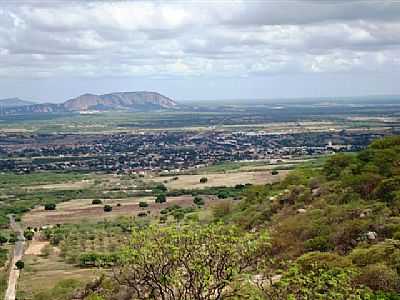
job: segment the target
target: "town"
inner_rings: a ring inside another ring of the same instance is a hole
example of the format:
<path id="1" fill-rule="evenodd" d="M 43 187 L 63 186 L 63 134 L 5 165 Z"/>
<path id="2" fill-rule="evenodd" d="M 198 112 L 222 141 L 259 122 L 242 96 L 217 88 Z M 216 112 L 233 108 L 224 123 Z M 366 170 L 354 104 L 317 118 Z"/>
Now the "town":
<path id="1" fill-rule="evenodd" d="M 3 134 L 0 138 L 0 171 L 30 172 L 38 170 L 91 171 L 115 172 L 140 174 L 149 172 L 168 173 L 176 173 L 201 167 L 229 161 L 280 160 L 327 154 L 334 152 L 355 151 L 362 149 L 373 140 L 385 134 L 381 132 L 372 132 L 356 133 L 343 130 L 338 132 L 312 132 L 273 134 L 262 131 L 242 131 L 230 132 L 219 130 L 198 133 L 194 131 L 151 131 L 132 133 L 104 134 Z"/>

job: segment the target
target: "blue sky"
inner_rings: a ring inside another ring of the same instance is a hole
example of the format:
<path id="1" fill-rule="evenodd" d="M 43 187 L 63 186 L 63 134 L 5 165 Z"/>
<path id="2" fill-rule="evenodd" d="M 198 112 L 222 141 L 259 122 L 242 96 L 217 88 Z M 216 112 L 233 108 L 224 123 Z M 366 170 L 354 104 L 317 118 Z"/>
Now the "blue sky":
<path id="1" fill-rule="evenodd" d="M 363 1 L 311 1 L 303 0 L 281 1 L 99 1 L 22 1 L 0 1 L 0 98 L 17 97 L 39 101 L 60 102 L 86 92 L 95 93 L 146 90 L 157 91 L 178 100 L 191 99 L 216 99 L 355 96 L 378 94 L 400 94 L 400 86 L 397 82 L 400 77 L 400 2 L 367 0 Z"/>

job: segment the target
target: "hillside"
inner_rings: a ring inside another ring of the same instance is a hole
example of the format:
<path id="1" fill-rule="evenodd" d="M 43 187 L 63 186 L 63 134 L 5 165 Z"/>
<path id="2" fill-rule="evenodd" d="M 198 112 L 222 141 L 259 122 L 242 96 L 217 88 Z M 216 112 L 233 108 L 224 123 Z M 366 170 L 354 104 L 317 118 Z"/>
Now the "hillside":
<path id="1" fill-rule="evenodd" d="M 8 98 L 4 99 L 0 99 L 0 107 L 5 108 L 10 108 L 26 106 L 30 105 L 34 105 L 36 103 L 29 101 L 23 100 L 19 98 Z"/>
<path id="2" fill-rule="evenodd" d="M 101 95 L 85 94 L 67 101 L 63 105 L 67 111 L 80 111 L 93 109 L 94 110 L 98 109 L 103 110 L 122 109 L 145 110 L 169 108 L 176 106 L 176 102 L 169 98 L 154 92 L 121 92 L 117 93 L 113 93 Z"/>
<path id="3" fill-rule="evenodd" d="M 146 184 L 141 177 L 113 177 L 111 186 L 109 177 L 104 174 L 55 173 L 3 174 L 4 189 L 13 191 L 12 187 L 32 187 L 19 190 L 20 201 L 5 198 L 0 214 L 3 227 L 8 223 L 7 214 L 14 213 L 26 223 L 27 233 L 33 235 L 31 227 L 41 223 L 31 222 L 41 216 L 49 221 L 53 215 L 56 226 L 47 228 L 36 233 L 47 245 L 48 249 L 36 255 L 26 255 L 25 262 L 27 267 L 22 273 L 21 288 L 28 291 L 34 280 L 53 280 L 49 287 L 20 299 L 96 299 L 100 300 L 127 299 L 202 299 L 206 300 L 229 299 L 279 300 L 284 299 L 399 300 L 400 284 L 400 136 L 393 136 L 372 142 L 368 148 L 356 153 L 338 154 L 300 165 L 280 182 L 259 184 L 238 184 L 231 187 L 225 186 L 205 187 L 195 190 L 191 184 L 181 189 L 172 189 L 153 179 Z M 141 194 L 136 201 L 122 191 L 131 186 L 153 191 L 154 195 Z M 47 273 L 49 263 L 60 266 L 61 277 L 53 279 L 54 273 Z M 67 269 L 86 277 L 72 280 L 64 274 Z M 35 184 L 53 183 L 52 188 L 47 190 L 32 189 Z M 71 213 L 76 213 L 74 222 L 61 222 Z M 64 190 L 67 182 L 78 186 L 79 190 Z M 119 218 L 100 221 L 114 213 L 119 214 Z M 2 240 L 14 239 L 5 229 Z M 119 192 L 111 195 L 110 189 L 118 186 Z M 181 175 L 170 179 L 172 182 L 182 180 Z M 46 204 L 54 203 L 54 208 L 46 210 Z M 56 183 L 62 183 L 63 190 L 56 189 Z M 90 276 L 89 270 L 100 268 Z M 6 259 L 3 248 L 3 264 Z M 209 173 L 207 180 L 213 180 Z M 169 181 L 163 177 L 163 184 Z"/>
<path id="4" fill-rule="evenodd" d="M 60 104 L 48 103 L 38 104 L 34 104 L 17 99 L 7 99 L 3 102 L 9 105 L 3 106 L 5 114 L 20 114 L 41 113 L 64 112 L 69 112 L 93 110 L 109 111 L 110 110 L 120 110 L 143 111 L 165 109 L 172 108 L 177 105 L 175 101 L 167 97 L 155 92 L 150 92 L 143 91 L 139 92 L 120 92 L 101 95 L 87 94 L 68 100 Z"/>
<path id="5" fill-rule="evenodd" d="M 400 176 L 400 137 L 389 137 L 372 143 L 367 149 L 355 154 L 339 154 L 328 158 L 322 165 L 300 167 L 280 183 L 246 187 L 242 193 L 240 201 L 219 201 L 211 207 L 213 219 L 206 222 L 193 217 L 181 225 L 133 227 L 131 241 L 117 256 L 94 256 L 89 259 L 113 265 L 115 272 L 113 276 L 106 275 L 74 295 L 78 299 L 177 299 L 195 299 L 195 295 L 203 295 L 197 299 L 224 299 L 229 296 L 235 299 L 343 299 L 399 299 L 400 285 Z M 174 293 L 185 293 L 188 297 L 176 298 Z"/>

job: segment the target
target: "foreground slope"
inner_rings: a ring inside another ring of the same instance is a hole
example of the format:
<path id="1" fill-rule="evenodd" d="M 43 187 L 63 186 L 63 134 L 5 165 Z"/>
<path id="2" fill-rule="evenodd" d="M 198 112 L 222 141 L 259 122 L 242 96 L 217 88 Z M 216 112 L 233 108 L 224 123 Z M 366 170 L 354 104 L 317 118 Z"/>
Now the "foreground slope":
<path id="1" fill-rule="evenodd" d="M 113 261 L 114 275 L 106 275 L 75 294 L 75 298 L 82 299 L 284 299 L 399 299 L 400 283 L 400 137 L 390 137 L 373 142 L 367 149 L 356 154 L 340 154 L 330 157 L 319 167 L 306 166 L 295 171 L 281 183 L 247 187 L 242 194 L 242 200 L 216 203 L 213 209 L 214 219 L 209 223 L 187 222 L 178 226 L 171 224 L 163 227 L 147 226 L 132 227 L 132 240 Z"/>

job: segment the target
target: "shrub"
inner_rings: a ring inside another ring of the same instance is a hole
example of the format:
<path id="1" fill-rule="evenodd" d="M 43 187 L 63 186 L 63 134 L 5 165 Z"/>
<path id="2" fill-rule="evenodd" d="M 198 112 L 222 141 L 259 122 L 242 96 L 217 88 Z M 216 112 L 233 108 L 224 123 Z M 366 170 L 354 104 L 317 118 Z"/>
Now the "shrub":
<path id="1" fill-rule="evenodd" d="M 22 260 L 18 260 L 15 264 L 16 268 L 20 270 L 21 270 L 23 269 L 25 265 L 23 261 Z"/>
<path id="2" fill-rule="evenodd" d="M 158 203 L 163 203 L 167 201 L 166 196 L 165 194 L 160 194 L 156 196 L 155 202 Z"/>
<path id="3" fill-rule="evenodd" d="M 56 204 L 54 203 L 47 203 L 46 205 L 45 203 L 44 209 L 47 210 L 55 210 L 56 208 Z"/>
<path id="4" fill-rule="evenodd" d="M 277 170 L 272 170 L 271 173 L 271 175 L 278 175 L 279 173 L 279 171 Z"/>
<path id="5" fill-rule="evenodd" d="M 363 285 L 367 286 L 373 290 L 378 291 L 400 291 L 400 278 L 396 271 L 395 271 L 384 264 L 378 264 L 370 265 L 362 269 L 361 274 L 356 278 L 356 282 Z"/>
<path id="6" fill-rule="evenodd" d="M 195 196 L 193 200 L 193 201 L 196 205 L 200 206 L 204 205 L 205 202 L 204 202 L 203 198 L 199 197 L 200 196 Z"/>
<path id="7" fill-rule="evenodd" d="M 218 219 L 222 218 L 226 216 L 232 212 L 233 208 L 232 202 L 228 201 L 224 201 L 214 204 L 212 207 L 212 211 L 215 218 Z"/>
<path id="8" fill-rule="evenodd" d="M 30 240 L 32 240 L 34 235 L 34 232 L 33 231 L 28 229 L 29 230 L 25 230 L 23 236 L 24 234 L 25 239 Z"/>
<path id="9" fill-rule="evenodd" d="M 147 215 L 147 213 L 145 212 L 139 212 L 138 215 L 138 217 L 146 217 Z"/>
<path id="10" fill-rule="evenodd" d="M 279 281 L 275 283 L 263 286 L 263 291 L 265 295 L 265 299 L 275 300 L 286 299 L 357 299 L 370 299 L 370 292 L 366 289 L 362 288 L 358 286 L 354 286 L 352 280 L 354 276 L 354 271 L 348 268 L 329 268 L 317 266 L 307 271 L 303 271 L 298 265 L 293 265 L 283 275 Z"/>
<path id="11" fill-rule="evenodd" d="M 328 237 L 324 236 L 318 236 L 314 238 L 307 240 L 304 245 L 306 250 L 309 251 L 318 251 L 325 252 L 333 249 L 334 247 L 334 245 L 330 242 Z"/>
<path id="12" fill-rule="evenodd" d="M 3 236 L 5 235 L 0 234 L 0 246 L 7 242 L 8 241 L 7 237 Z"/>
<path id="13" fill-rule="evenodd" d="M 144 208 L 149 206 L 147 202 L 142 201 L 140 202 L 139 203 L 139 207 Z"/>
<path id="14" fill-rule="evenodd" d="M 201 178 L 200 179 L 200 183 L 207 183 L 208 182 L 208 178 L 207 177 L 203 177 Z"/>
<path id="15" fill-rule="evenodd" d="M 97 205 L 102 204 L 102 201 L 99 199 L 95 199 L 93 200 L 92 201 L 92 205 Z"/>
<path id="16" fill-rule="evenodd" d="M 112 210 L 112 206 L 110 205 L 105 205 L 103 209 L 105 213 L 106 212 L 111 212 Z"/>

